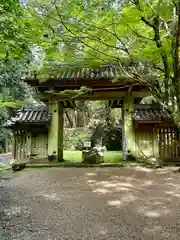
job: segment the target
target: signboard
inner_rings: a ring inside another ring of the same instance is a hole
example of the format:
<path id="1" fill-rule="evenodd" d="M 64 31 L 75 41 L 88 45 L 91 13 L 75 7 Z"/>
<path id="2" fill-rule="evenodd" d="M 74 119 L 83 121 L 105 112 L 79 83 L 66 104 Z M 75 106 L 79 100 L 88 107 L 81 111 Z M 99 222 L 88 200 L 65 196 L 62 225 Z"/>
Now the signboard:
<path id="1" fill-rule="evenodd" d="M 86 148 L 90 148 L 91 146 L 91 142 L 87 141 L 85 142 L 84 143 L 84 147 Z"/>

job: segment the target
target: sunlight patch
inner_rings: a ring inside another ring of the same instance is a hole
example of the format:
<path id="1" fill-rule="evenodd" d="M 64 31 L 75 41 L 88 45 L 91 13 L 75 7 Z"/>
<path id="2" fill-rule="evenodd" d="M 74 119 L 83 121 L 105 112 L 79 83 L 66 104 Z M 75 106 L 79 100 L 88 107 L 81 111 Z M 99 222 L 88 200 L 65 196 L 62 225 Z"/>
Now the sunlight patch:
<path id="1" fill-rule="evenodd" d="M 132 187 L 134 186 L 130 183 L 122 182 L 118 182 L 117 185 L 119 186 L 128 187 Z"/>
<path id="2" fill-rule="evenodd" d="M 153 181 L 149 181 L 151 180 L 147 181 L 142 185 L 145 186 L 149 186 L 153 184 Z"/>
<path id="3" fill-rule="evenodd" d="M 148 205 L 150 206 L 141 207 L 139 211 L 139 213 L 140 213 L 148 217 L 155 218 L 157 218 L 163 216 L 169 215 L 171 212 L 170 210 L 165 207 L 167 206 L 161 205 L 163 204 L 159 202 L 155 202 L 151 204 Z"/>
<path id="4" fill-rule="evenodd" d="M 91 183 L 95 183 L 97 181 L 95 180 L 89 180 L 86 182 Z"/>
<path id="5" fill-rule="evenodd" d="M 107 193 L 111 193 L 111 191 L 107 189 L 101 188 L 97 188 L 99 189 L 95 189 L 93 192 L 106 194 Z"/>
<path id="6" fill-rule="evenodd" d="M 107 231 L 105 230 L 100 230 L 99 233 L 101 235 L 106 235 L 107 233 Z"/>
<path id="7" fill-rule="evenodd" d="M 86 173 L 87 176 L 95 176 L 97 174 L 93 173 Z"/>
<path id="8" fill-rule="evenodd" d="M 166 194 L 171 195 L 176 197 L 180 197 L 180 193 L 175 192 L 171 191 L 165 191 Z"/>
<path id="9" fill-rule="evenodd" d="M 115 183 L 107 183 L 109 184 L 104 184 L 104 187 L 109 188 L 117 187 L 117 184 Z"/>
<path id="10" fill-rule="evenodd" d="M 141 167 L 137 167 L 135 168 L 143 172 L 152 172 L 152 169 L 149 169 Z"/>
<path id="11" fill-rule="evenodd" d="M 111 206 L 120 206 L 122 203 L 122 201 L 118 200 L 111 200 L 113 201 L 108 201 L 108 204 Z"/>
<path id="12" fill-rule="evenodd" d="M 152 211 L 147 211 L 149 212 L 145 212 L 144 215 L 148 217 L 153 217 L 157 218 L 161 216 L 160 215 L 158 212 Z"/>
<path id="13" fill-rule="evenodd" d="M 118 187 L 117 186 L 116 191 L 132 191 L 130 189 L 123 187 Z"/>

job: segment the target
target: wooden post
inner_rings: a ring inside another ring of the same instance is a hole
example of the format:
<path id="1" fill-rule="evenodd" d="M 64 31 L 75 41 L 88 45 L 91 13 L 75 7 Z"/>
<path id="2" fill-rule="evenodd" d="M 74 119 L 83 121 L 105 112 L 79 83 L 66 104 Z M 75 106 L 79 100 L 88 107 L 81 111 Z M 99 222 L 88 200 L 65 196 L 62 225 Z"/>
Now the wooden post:
<path id="1" fill-rule="evenodd" d="M 134 98 L 131 96 L 130 92 L 127 92 L 127 94 L 124 98 L 124 101 L 122 110 L 124 126 L 124 134 L 123 138 L 124 144 L 125 145 L 124 148 L 125 153 L 124 154 L 124 160 L 128 159 L 126 158 L 128 157 L 132 158 L 136 157 L 135 144 L 135 133 L 134 129 L 132 116 L 134 109 Z"/>
<path id="2" fill-rule="evenodd" d="M 17 132 L 13 131 L 12 142 L 12 155 L 13 159 L 16 159 L 16 148 L 17 142 L 16 137 L 16 133 Z"/>
<path id="3" fill-rule="evenodd" d="M 59 125 L 58 138 L 58 161 L 63 161 L 63 140 L 64 124 L 64 119 L 63 115 L 64 117 L 63 104 L 61 103 L 59 103 L 58 106 L 59 117 L 58 122 L 59 120 L 58 125 Z"/>
<path id="4" fill-rule="evenodd" d="M 48 157 L 49 161 L 63 161 L 63 125 L 64 121 L 63 116 L 63 107 L 62 103 L 55 102 L 55 103 L 49 105 L 49 109 L 52 115 L 52 116 L 49 128 L 48 137 Z"/>
<path id="5" fill-rule="evenodd" d="M 32 149 L 31 142 L 31 133 L 29 132 L 27 132 L 27 159 L 30 160 L 31 156 L 31 147 Z"/>

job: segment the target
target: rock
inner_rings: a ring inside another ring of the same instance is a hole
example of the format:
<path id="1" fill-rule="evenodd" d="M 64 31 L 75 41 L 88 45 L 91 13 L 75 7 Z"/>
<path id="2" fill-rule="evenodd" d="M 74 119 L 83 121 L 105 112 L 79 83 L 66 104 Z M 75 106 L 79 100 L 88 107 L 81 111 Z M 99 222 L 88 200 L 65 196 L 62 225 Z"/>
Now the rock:
<path id="1" fill-rule="evenodd" d="M 19 162 L 16 162 L 18 163 L 13 163 L 12 166 L 13 171 L 19 171 L 25 168 L 26 167 L 26 163 L 21 162 L 23 163 Z"/>
<path id="2" fill-rule="evenodd" d="M 97 146 L 89 150 L 84 150 L 82 151 L 83 163 L 94 164 L 96 164 L 104 162 L 104 151 L 103 147 L 99 146 Z"/>

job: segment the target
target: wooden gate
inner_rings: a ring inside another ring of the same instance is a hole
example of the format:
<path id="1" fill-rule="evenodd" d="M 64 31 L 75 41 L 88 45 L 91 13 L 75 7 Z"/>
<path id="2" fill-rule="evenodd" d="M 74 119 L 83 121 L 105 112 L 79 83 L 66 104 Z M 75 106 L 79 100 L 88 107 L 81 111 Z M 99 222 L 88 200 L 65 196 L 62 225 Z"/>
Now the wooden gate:
<path id="1" fill-rule="evenodd" d="M 161 159 L 169 159 L 180 160 L 180 135 L 177 128 L 175 127 L 160 127 L 159 129 L 158 127 L 158 132 L 159 150 L 159 155 Z"/>
<path id="2" fill-rule="evenodd" d="M 47 134 L 38 134 L 34 136 L 32 134 L 31 141 L 31 157 L 37 159 L 43 159 L 48 157 L 48 139 Z"/>

